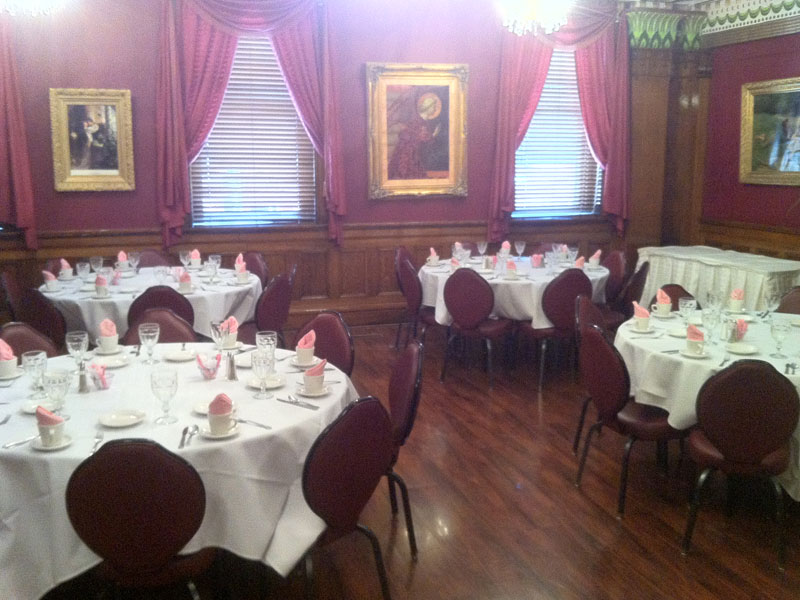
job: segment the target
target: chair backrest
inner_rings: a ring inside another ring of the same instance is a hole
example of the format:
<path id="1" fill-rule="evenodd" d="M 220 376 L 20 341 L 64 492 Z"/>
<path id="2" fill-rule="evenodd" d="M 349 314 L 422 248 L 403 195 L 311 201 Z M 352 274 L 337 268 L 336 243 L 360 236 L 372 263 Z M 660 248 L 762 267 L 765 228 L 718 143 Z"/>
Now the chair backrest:
<path id="1" fill-rule="evenodd" d="M 422 299 L 422 285 L 416 270 L 410 260 L 405 259 L 401 264 L 399 274 L 400 286 L 406 300 L 408 314 L 412 317 L 418 313 L 421 307 Z"/>
<path id="2" fill-rule="evenodd" d="M 140 259 L 137 267 L 140 268 L 144 267 L 167 266 L 171 265 L 169 259 L 160 251 L 152 249 L 145 249 L 140 251 Z"/>
<path id="3" fill-rule="evenodd" d="M 728 461 L 758 464 L 763 457 L 785 445 L 789 440 L 796 427 L 798 419 L 798 393 L 792 382 L 767 362 L 756 360 L 740 360 L 706 380 L 698 393 L 696 408 L 699 427 Z"/>
<path id="4" fill-rule="evenodd" d="M 627 259 L 624 251 L 618 250 L 613 250 L 607 254 L 601 264 L 609 270 L 609 276 L 607 281 L 605 290 L 606 294 L 606 302 L 610 303 L 617 299 L 623 288 L 625 283 L 627 268 Z"/>
<path id="5" fill-rule="evenodd" d="M 16 312 L 21 301 L 22 289 L 16 277 L 12 271 L 3 271 L 0 275 L 0 284 L 3 290 L 6 303 L 10 312 L 12 319 L 17 319 Z"/>
<path id="6" fill-rule="evenodd" d="M 630 381 L 628 371 L 620 354 L 598 326 L 590 325 L 582 332 L 579 350 L 579 368 L 582 384 L 588 393 L 597 409 L 599 421 L 611 422 L 630 399 Z"/>
<path id="7" fill-rule="evenodd" d="M 349 376 L 352 374 L 355 358 L 354 345 L 350 329 L 339 311 L 327 310 L 321 312 L 305 324 L 297 333 L 292 348 L 296 347 L 298 341 L 311 330 L 315 330 L 316 338 L 314 352 L 315 356 L 325 359 Z"/>
<path id="8" fill-rule="evenodd" d="M 51 339 L 31 326 L 26 323 L 20 322 L 11 322 L 4 324 L 0 330 L 0 339 L 4 340 L 13 350 L 15 355 L 19 357 L 25 352 L 35 350 L 45 351 L 48 357 L 58 356 L 62 354 Z"/>
<path id="9" fill-rule="evenodd" d="M 159 323 L 159 343 L 179 343 L 184 342 L 191 343 L 197 341 L 197 335 L 190 324 L 170 309 L 158 307 L 159 308 L 150 308 L 140 313 L 131 324 L 119 343 L 126 345 L 140 344 L 138 326 L 143 323 Z"/>
<path id="10" fill-rule="evenodd" d="M 398 447 L 404 444 L 412 430 L 421 394 L 422 377 L 423 345 L 415 340 L 407 345 L 394 365 L 389 383 L 388 394 L 390 414 L 392 425 L 394 445 Z"/>
<path id="11" fill-rule="evenodd" d="M 489 283 L 481 276 L 471 269 L 459 268 L 446 281 L 443 293 L 446 307 L 456 324 L 464 330 L 474 329 L 490 315 L 494 304 L 494 293 Z"/>
<path id="12" fill-rule="evenodd" d="M 796 314 L 800 314 L 800 286 L 796 286 L 791 289 L 782 297 L 779 305 L 775 312 Z"/>
<path id="13" fill-rule="evenodd" d="M 179 316 L 185 320 L 192 326 L 194 326 L 194 310 L 189 300 L 183 295 L 169 286 L 163 285 L 157 285 L 148 288 L 131 303 L 128 313 L 127 320 L 129 326 L 140 317 L 143 312 L 149 308 L 169 308 Z"/>
<path id="14" fill-rule="evenodd" d="M 410 251 L 406 247 L 401 245 L 395 249 L 394 266 L 397 283 L 401 293 L 405 294 L 401 277 L 401 271 L 403 263 L 407 260 L 413 264 L 413 257 Z"/>
<path id="15" fill-rule="evenodd" d="M 376 398 L 367 397 L 350 404 L 318 437 L 307 454 L 302 475 L 302 488 L 306 502 L 315 514 L 322 518 L 335 535 L 346 534 L 356 528 L 360 514 L 372 495 L 382 477 L 390 469 L 393 453 L 391 423 L 387 412 Z"/>
<path id="16" fill-rule="evenodd" d="M 269 270 L 265 259 L 262 253 L 258 251 L 247 251 L 243 253 L 243 259 L 245 262 L 249 271 L 257 276 L 261 281 L 262 287 L 265 287 L 269 281 Z"/>
<path id="17" fill-rule="evenodd" d="M 641 297 L 649 272 L 649 261 L 645 261 L 635 273 L 630 278 L 626 284 L 620 296 L 617 308 L 621 312 L 628 318 L 633 317 L 633 301 L 641 302 Z"/>
<path id="18" fill-rule="evenodd" d="M 660 289 L 669 296 L 672 302 L 672 310 L 675 311 L 679 310 L 679 300 L 683 297 L 695 297 L 684 288 L 684 287 L 679 284 L 670 283 L 661 286 Z M 646 308 L 650 311 L 650 306 L 655 303 L 657 299 L 657 295 L 655 294 Z M 700 302 L 697 302 L 697 309 L 701 310 Z"/>
<path id="19" fill-rule="evenodd" d="M 557 275 L 546 287 L 542 296 L 542 308 L 546 316 L 557 330 L 572 332 L 575 326 L 575 309 L 577 297 L 581 295 L 592 297 L 592 283 L 581 269 L 570 268 Z"/>
<path id="20" fill-rule="evenodd" d="M 157 572 L 170 562 L 189 541 L 201 525 L 205 511 L 206 497 L 204 485 L 196 470 L 186 461 L 151 440 L 137 439 L 122 439 L 107 442 L 80 464 L 69 478 L 66 491 L 66 507 L 69 518 L 76 532 L 89 548 L 102 558 L 120 575 L 132 575 Z"/>
<path id="21" fill-rule="evenodd" d="M 66 322 L 64 316 L 52 302 L 36 289 L 27 289 L 22 291 L 19 305 L 14 313 L 17 320 L 28 324 L 49 338 L 59 350 L 64 347 L 66 328 Z"/>
<path id="22" fill-rule="evenodd" d="M 292 297 L 292 288 L 289 275 L 285 274 L 279 274 L 270 281 L 262 292 L 256 304 L 255 311 L 255 320 L 259 330 L 270 330 L 280 332 L 288 319 Z"/>

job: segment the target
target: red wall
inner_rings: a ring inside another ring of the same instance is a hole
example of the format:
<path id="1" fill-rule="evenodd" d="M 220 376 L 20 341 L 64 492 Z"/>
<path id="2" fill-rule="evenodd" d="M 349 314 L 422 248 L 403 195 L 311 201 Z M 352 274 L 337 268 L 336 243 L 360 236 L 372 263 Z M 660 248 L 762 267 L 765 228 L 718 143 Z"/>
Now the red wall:
<path id="1" fill-rule="evenodd" d="M 791 208 L 798 198 L 798 187 L 743 184 L 739 182 L 739 152 L 741 87 L 744 83 L 800 76 L 800 34 L 786 36 L 724 47 L 714 50 L 713 59 L 707 153 L 704 186 L 703 217 L 709 219 L 788 227 L 800 227 L 800 207 Z"/>

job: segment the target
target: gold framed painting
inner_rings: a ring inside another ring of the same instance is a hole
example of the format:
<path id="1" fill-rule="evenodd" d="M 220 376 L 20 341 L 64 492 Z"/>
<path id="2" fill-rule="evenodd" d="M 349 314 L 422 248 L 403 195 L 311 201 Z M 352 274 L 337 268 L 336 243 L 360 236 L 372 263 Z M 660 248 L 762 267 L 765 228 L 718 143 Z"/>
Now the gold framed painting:
<path id="1" fill-rule="evenodd" d="M 468 66 L 464 64 L 427 64 L 367 63 L 368 110 L 369 124 L 369 197 L 375 199 L 398 196 L 467 195 L 466 142 L 466 95 L 468 75 Z"/>
<path id="2" fill-rule="evenodd" d="M 742 183 L 773 185 L 800 186 L 800 78 L 783 79 L 749 83 L 742 85 L 741 108 L 740 179 Z"/>
<path id="3" fill-rule="evenodd" d="M 130 90 L 94 89 L 50 89 L 50 106 L 55 185 L 56 191 L 125 191 L 135 189 Z"/>

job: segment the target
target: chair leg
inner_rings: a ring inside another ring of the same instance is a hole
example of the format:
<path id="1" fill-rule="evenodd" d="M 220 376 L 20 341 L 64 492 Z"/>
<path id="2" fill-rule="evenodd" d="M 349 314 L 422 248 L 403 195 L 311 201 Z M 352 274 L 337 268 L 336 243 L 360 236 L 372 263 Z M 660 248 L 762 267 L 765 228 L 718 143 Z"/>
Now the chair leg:
<path id="1" fill-rule="evenodd" d="M 588 433 L 585 441 L 584 446 L 575 483 L 575 486 L 579 488 L 581 483 L 582 476 L 593 434 L 600 431 L 602 427 L 602 422 L 600 421 L 593 424 Z"/>
<path id="2" fill-rule="evenodd" d="M 382 593 L 384 600 L 391 600 L 387 576 L 378 539 L 372 531 L 364 525 L 358 524 L 357 529 L 369 539 L 372 546 L 381 585 Z"/>
<path id="3" fill-rule="evenodd" d="M 303 566 L 304 588 L 304 594 L 305 600 L 312 600 L 313 596 L 313 562 L 309 551 L 301 560 Z"/>
<path id="4" fill-rule="evenodd" d="M 657 464 L 664 474 L 668 474 L 668 444 L 667 440 L 658 440 L 656 444 Z"/>
<path id="5" fill-rule="evenodd" d="M 445 350 L 445 354 L 443 362 L 442 370 L 440 376 L 440 382 L 443 382 L 445 378 L 448 362 L 450 355 L 453 343 L 456 338 L 456 335 L 449 335 L 448 338 Z"/>
<path id="6" fill-rule="evenodd" d="M 588 397 L 584 400 L 581 411 L 578 425 L 573 443 L 573 454 L 577 454 L 578 451 L 586 414 L 592 397 Z"/>
<path id="7" fill-rule="evenodd" d="M 391 511 L 393 515 L 397 513 L 398 509 L 397 501 L 396 496 L 395 481 L 392 477 L 392 473 L 390 470 L 387 474 L 387 481 L 389 493 L 390 501 Z"/>
<path id="8" fill-rule="evenodd" d="M 547 339 L 542 339 L 540 347 L 540 368 L 539 375 L 538 390 L 539 394 L 541 394 L 543 387 L 544 368 L 545 362 L 545 356 L 547 345 Z"/>
<path id="9" fill-rule="evenodd" d="M 404 323 L 401 319 L 398 323 L 398 325 L 396 335 L 395 346 L 394 344 L 395 349 L 399 349 L 399 342 L 401 335 L 401 331 Z"/>
<path id="10" fill-rule="evenodd" d="M 396 472 L 392 471 L 389 474 L 390 479 L 397 482 L 397 483 L 400 488 L 406 523 L 406 527 L 409 540 L 411 555 L 412 559 L 416 562 L 418 553 L 413 523 L 408 490 L 404 481 Z"/>
<path id="11" fill-rule="evenodd" d="M 771 478 L 775 494 L 776 506 L 776 518 L 778 530 L 778 549 L 779 571 L 785 572 L 786 546 L 785 513 L 784 491 L 782 487 L 776 479 Z"/>
<path id="12" fill-rule="evenodd" d="M 492 349 L 492 343 L 490 339 L 486 337 L 485 342 L 487 354 L 486 360 L 487 362 L 487 368 L 489 383 L 489 388 L 492 389 L 493 387 L 493 372 Z"/>
<path id="13" fill-rule="evenodd" d="M 687 525 L 682 544 L 681 552 L 684 556 L 688 553 L 699 507 L 700 496 L 702 488 L 713 469 L 707 468 L 700 473 L 696 484 L 690 509 L 690 513 L 687 521 Z"/>
<path id="14" fill-rule="evenodd" d="M 621 519 L 624 513 L 627 483 L 629 460 L 631 451 L 636 438 L 632 436 L 628 440 L 625 447 L 621 468 L 620 485 L 618 495 L 618 503 L 617 518 Z"/>

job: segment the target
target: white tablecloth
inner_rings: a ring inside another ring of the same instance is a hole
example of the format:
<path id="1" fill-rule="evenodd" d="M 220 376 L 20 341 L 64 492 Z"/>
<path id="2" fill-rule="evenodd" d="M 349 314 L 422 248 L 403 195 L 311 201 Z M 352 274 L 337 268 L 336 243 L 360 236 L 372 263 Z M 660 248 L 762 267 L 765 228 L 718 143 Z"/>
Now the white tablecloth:
<path id="1" fill-rule="evenodd" d="M 677 353 L 664 353 L 665 350 L 685 349 L 686 341 L 669 335 L 669 331 L 682 328 L 682 322 L 678 317 L 661 320 L 650 318 L 655 333 L 643 335 L 632 330 L 632 321 L 622 325 L 617 332 L 615 343 L 627 366 L 631 381 L 631 390 L 639 402 L 661 407 L 669 412 L 669 422 L 674 428 L 685 429 L 697 423 L 695 408 L 697 395 L 704 382 L 720 369 L 720 364 L 726 353 L 726 345 L 720 342 L 715 346 L 706 345 L 709 356 L 705 358 L 689 358 Z M 797 362 L 800 349 L 800 317 L 779 314 L 776 318 L 788 320 L 796 326 L 784 344 L 783 353 L 790 357 L 785 359 L 774 359 L 769 356 L 775 349 L 775 344 L 770 335 L 768 323 L 762 323 L 756 318 L 750 324 L 743 341 L 758 348 L 758 353 L 744 356 L 728 353 L 731 360 L 742 358 L 753 358 L 771 363 L 781 373 L 785 373 L 786 362 Z M 791 439 L 791 456 L 789 469 L 779 478 L 783 486 L 794 499 L 800 501 L 800 426 Z M 800 387 L 800 372 L 796 375 L 786 375 L 796 387 Z M 732 362 L 726 362 L 724 366 L 729 366 Z"/>
<path id="2" fill-rule="evenodd" d="M 0 598 L 19 600 L 38 598 L 56 585 L 75 576 L 99 562 L 99 558 L 83 544 L 72 529 L 66 513 L 64 495 L 69 476 L 90 451 L 99 416 L 120 409 L 137 409 L 147 412 L 145 421 L 132 427 L 118 429 L 104 428 L 105 440 L 132 437 L 152 439 L 191 462 L 204 480 L 207 496 L 206 518 L 185 551 L 190 553 L 209 546 L 223 547 L 245 558 L 260 560 L 285 576 L 323 530 L 323 522 L 314 515 L 303 499 L 300 483 L 305 456 L 318 435 L 358 395 L 346 375 L 336 369 L 326 374 L 333 391 L 325 397 L 307 400 L 321 406 L 317 412 L 269 400 L 255 400 L 245 384 L 253 375 L 250 369 L 238 368 L 239 382 L 224 381 L 222 368 L 216 381 L 202 380 L 195 362 L 166 363 L 179 371 L 179 391 L 171 406 L 179 421 L 171 426 L 152 424 L 160 409 L 149 388 L 149 366 L 141 364 L 142 358 L 130 357 L 130 365 L 115 370 L 111 389 L 78 395 L 75 384 L 66 398 L 64 413 L 70 415 L 65 431 L 73 439 L 70 447 L 54 452 L 39 452 L 27 444 L 0 452 Z M 228 440 L 208 440 L 197 435 L 188 448 L 177 449 L 183 427 L 194 424 L 205 425 L 205 419 L 191 411 L 196 404 L 209 401 L 223 390 L 234 400 L 238 416 L 271 425 L 272 431 L 241 423 L 239 435 Z M 11 420 L 0 428 L 0 445 L 36 434 L 36 417 L 20 411 L 30 391 L 28 377 L 23 375 L 1 393 L 0 417 L 10 412 Z M 278 372 L 286 373 L 287 385 L 273 392 L 285 398 L 303 377 L 291 367 L 291 359 L 278 362 Z M 75 367 L 71 357 L 49 358 L 48 368 Z M 155 355 L 163 357 L 177 345 L 158 345 Z M 211 347 L 199 344 L 193 347 L 210 352 Z M 294 354 L 278 349 L 278 357 Z"/>
<path id="3" fill-rule="evenodd" d="M 706 294 L 711 291 L 727 297 L 733 289 L 743 289 L 745 293 L 744 308 L 763 311 L 766 307 L 766 298 L 773 293 L 783 294 L 795 285 L 800 285 L 800 262 L 703 246 L 665 246 L 639 248 L 637 269 L 644 261 L 650 261 L 650 269 L 642 296 L 642 302 L 649 302 L 660 286 L 670 283 L 680 284 L 703 304 Z"/>
<path id="4" fill-rule="evenodd" d="M 514 280 L 505 279 L 499 271 L 484 276 L 493 288 L 495 301 L 492 316 L 502 317 L 518 320 L 530 320 L 534 328 L 547 328 L 553 326 L 541 307 L 541 299 L 545 288 L 560 270 L 550 274 L 546 268 L 531 268 L 529 259 L 523 259 L 519 264 L 518 271 L 520 276 Z M 444 286 L 451 272 L 449 265 L 435 267 L 423 266 L 419 273 L 423 291 L 422 305 L 435 306 L 435 318 L 438 323 L 448 325 L 452 323 L 452 318 L 444 303 Z M 599 266 L 592 268 L 587 267 L 585 271 L 593 286 L 593 302 L 600 303 L 605 302 L 605 287 L 609 273 L 607 269 Z"/>
<path id="5" fill-rule="evenodd" d="M 81 291 L 82 283 L 77 277 L 67 282 L 59 282 L 60 288 L 58 292 L 47 292 L 43 286 L 39 289 L 55 304 L 65 317 L 68 330 L 87 330 L 92 340 L 99 336 L 99 323 L 107 317 L 115 322 L 119 336 L 124 335 L 128 328 L 127 317 L 129 308 L 135 297 L 149 287 L 160 283 L 155 279 L 154 268 L 142 268 L 137 276 L 121 278 L 119 286 L 109 285 L 110 296 L 106 299 L 95 299 L 89 284 Z M 185 295 L 193 306 L 195 315 L 194 330 L 204 335 L 211 337 L 210 322 L 233 316 L 240 322 L 253 318 L 255 306 L 262 290 L 260 279 L 251 274 L 248 283 L 243 285 L 237 284 L 231 270 L 222 270 L 218 281 L 212 284 L 197 271 L 191 271 L 195 291 Z M 177 289 L 177 285 L 170 275 L 163 283 Z"/>

